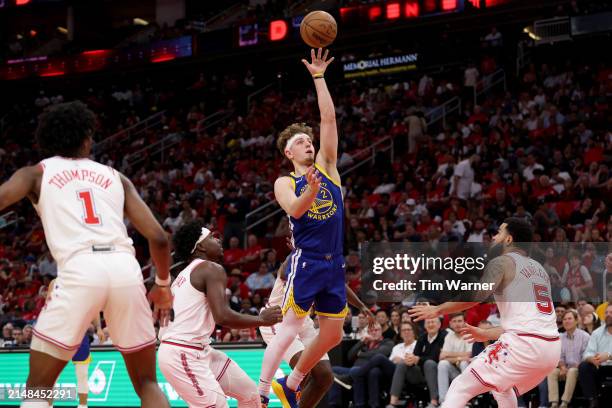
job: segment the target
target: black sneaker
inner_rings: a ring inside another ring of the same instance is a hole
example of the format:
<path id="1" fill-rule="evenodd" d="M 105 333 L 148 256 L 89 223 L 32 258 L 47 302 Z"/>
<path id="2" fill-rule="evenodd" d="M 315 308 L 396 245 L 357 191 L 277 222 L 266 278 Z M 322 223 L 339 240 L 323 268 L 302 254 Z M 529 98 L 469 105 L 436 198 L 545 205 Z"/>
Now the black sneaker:
<path id="1" fill-rule="evenodd" d="M 353 381 L 351 376 L 349 375 L 342 375 L 334 374 L 334 379 L 336 383 L 337 383 L 344 388 L 348 390 L 352 389 L 352 385 Z"/>

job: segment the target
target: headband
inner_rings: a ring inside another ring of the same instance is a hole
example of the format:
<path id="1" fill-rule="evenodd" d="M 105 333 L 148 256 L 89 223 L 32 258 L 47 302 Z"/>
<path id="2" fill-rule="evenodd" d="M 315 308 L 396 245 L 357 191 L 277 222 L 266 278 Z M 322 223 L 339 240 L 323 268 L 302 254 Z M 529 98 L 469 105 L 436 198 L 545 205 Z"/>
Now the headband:
<path id="1" fill-rule="evenodd" d="M 194 253 L 197 247 L 197 245 L 207 238 L 210 235 L 211 231 L 205 227 L 202 227 L 201 234 L 200 236 L 194 245 L 193 249 L 192 249 L 191 253 Z"/>
<path id="2" fill-rule="evenodd" d="M 291 149 L 292 146 L 299 137 L 304 136 L 309 137 L 307 138 L 311 139 L 310 136 L 304 133 L 300 132 L 295 134 L 287 141 L 285 149 Z"/>

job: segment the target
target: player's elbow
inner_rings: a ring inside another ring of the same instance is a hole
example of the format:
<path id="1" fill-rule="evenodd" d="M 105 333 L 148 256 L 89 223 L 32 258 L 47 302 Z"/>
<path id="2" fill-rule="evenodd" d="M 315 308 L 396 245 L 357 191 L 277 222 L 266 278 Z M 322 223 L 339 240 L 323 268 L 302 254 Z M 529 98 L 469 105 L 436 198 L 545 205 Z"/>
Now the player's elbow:
<path id="1" fill-rule="evenodd" d="M 160 231 L 157 231 L 148 238 L 150 244 L 155 247 L 160 249 L 164 249 L 169 248 L 169 240 L 167 235 L 163 229 L 160 229 Z"/>

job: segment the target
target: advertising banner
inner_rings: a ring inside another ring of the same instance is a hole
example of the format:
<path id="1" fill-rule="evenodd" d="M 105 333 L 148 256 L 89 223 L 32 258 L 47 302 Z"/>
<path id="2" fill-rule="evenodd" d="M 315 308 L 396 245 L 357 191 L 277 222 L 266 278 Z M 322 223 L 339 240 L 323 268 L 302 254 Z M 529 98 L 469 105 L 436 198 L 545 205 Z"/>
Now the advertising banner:
<path id="1" fill-rule="evenodd" d="M 91 351 L 92 360 L 89 366 L 89 407 L 140 407 L 140 402 L 132 386 L 121 354 L 113 349 L 108 351 Z M 16 352 L 0 353 L 0 406 L 19 406 L 20 400 L 17 396 L 20 390 L 24 391 L 28 372 L 29 352 Z M 263 349 L 231 350 L 222 350 L 234 361 L 257 383 L 259 376 L 264 353 Z M 77 402 L 74 392 L 76 385 L 76 378 L 73 363 L 69 362 L 56 383 L 57 397 L 62 397 L 66 401 L 56 401 L 53 406 L 75 406 Z M 177 394 L 158 369 L 157 374 L 160 387 L 168 398 L 172 407 L 187 407 L 186 403 Z M 269 407 L 282 407 L 281 403 L 275 395 L 271 393 Z M 276 376 L 287 375 L 290 371 L 290 367 L 283 362 Z M 228 403 L 230 407 L 237 407 L 237 401 L 229 398 Z"/>

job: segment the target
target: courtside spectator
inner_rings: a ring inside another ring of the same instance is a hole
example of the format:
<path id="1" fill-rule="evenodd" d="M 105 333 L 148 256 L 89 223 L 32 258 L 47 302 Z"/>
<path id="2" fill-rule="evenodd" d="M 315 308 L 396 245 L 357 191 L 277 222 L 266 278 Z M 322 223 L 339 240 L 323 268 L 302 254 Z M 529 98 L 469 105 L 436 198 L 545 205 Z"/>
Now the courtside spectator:
<path id="1" fill-rule="evenodd" d="M 605 316 L 605 325 L 603 325 L 593 332 L 590 338 L 586 349 L 583 355 L 583 360 L 579 367 L 579 374 L 578 378 L 583 393 L 590 401 L 591 407 L 597 407 L 598 403 L 596 398 L 601 378 L 601 371 L 603 367 L 608 368 L 612 363 L 612 305 L 608 305 Z"/>
<path id="2" fill-rule="evenodd" d="M 464 371 L 470 361 L 472 345 L 465 341 L 459 333 L 459 330 L 465 326 L 465 319 L 463 313 L 459 313 L 450 316 L 450 327 L 447 331 L 439 358 L 438 367 L 438 378 L 439 400 L 442 404 L 452 380 Z"/>
<path id="3" fill-rule="evenodd" d="M 416 343 L 413 355 L 408 355 L 405 360 L 398 363 L 395 370 L 392 383 L 399 385 L 394 390 L 394 395 L 398 396 L 402 393 L 396 391 L 400 384 L 405 385 L 416 385 L 426 383 L 429 390 L 430 402 L 427 407 L 432 408 L 439 405 L 437 370 L 439 357 L 447 331 L 441 329 L 441 320 L 437 318 L 425 320 L 424 324 L 426 332 L 420 336 Z"/>
<path id="4" fill-rule="evenodd" d="M 590 337 L 588 333 L 578 328 L 578 313 L 574 310 L 569 310 L 564 313 L 563 320 L 563 324 L 565 332 L 561 334 L 561 355 L 558 367 L 549 374 L 547 379 L 548 383 L 548 398 L 552 408 L 558 408 L 560 403 L 560 408 L 567 408 L 572 398 L 578 379 L 578 367 L 582 360 L 582 357 L 587 347 Z M 559 380 L 565 381 L 565 388 L 559 402 Z"/>

